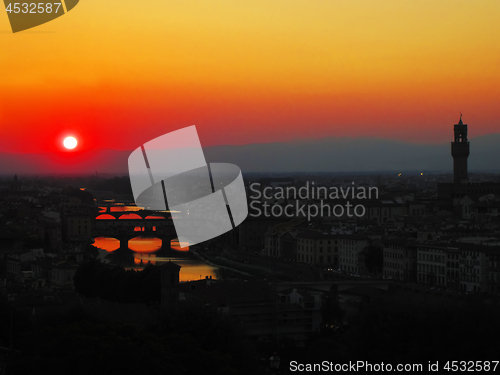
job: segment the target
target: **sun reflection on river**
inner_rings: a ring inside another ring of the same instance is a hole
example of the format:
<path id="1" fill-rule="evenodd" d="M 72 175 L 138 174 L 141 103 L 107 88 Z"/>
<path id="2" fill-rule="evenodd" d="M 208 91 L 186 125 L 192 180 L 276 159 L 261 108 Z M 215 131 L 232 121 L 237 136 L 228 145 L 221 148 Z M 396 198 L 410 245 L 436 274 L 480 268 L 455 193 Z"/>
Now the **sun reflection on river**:
<path id="1" fill-rule="evenodd" d="M 162 244 L 162 240 L 158 238 L 154 237 L 155 238 L 139 236 L 129 240 L 128 245 L 129 249 L 136 252 L 143 253 L 152 253 L 157 251 L 161 248 Z"/>
<path id="2" fill-rule="evenodd" d="M 135 253 L 134 256 L 134 263 L 137 265 L 141 265 L 139 264 L 145 265 L 149 264 L 156 265 L 156 254 L 145 254 Z"/>
<path id="3" fill-rule="evenodd" d="M 104 237 L 96 237 L 93 246 L 97 248 L 102 249 L 108 252 L 112 252 L 120 248 L 120 241 L 114 238 Z"/>
<path id="4" fill-rule="evenodd" d="M 173 262 L 181 266 L 179 277 L 180 282 L 194 281 L 207 278 L 217 279 L 216 270 L 218 269 L 209 265 L 200 260 L 194 259 L 187 259 L 167 257 L 153 257 L 155 254 L 138 254 L 134 256 L 134 260 L 135 266 L 125 268 L 128 269 L 133 269 L 139 271 L 141 270 L 150 263 L 159 266 L 169 261 Z M 151 255 L 151 257 L 147 256 Z"/>
<path id="5" fill-rule="evenodd" d="M 178 251 L 184 252 L 188 252 L 189 250 L 188 242 L 182 242 L 180 243 L 178 239 L 174 239 L 172 240 L 171 241 L 171 249 Z M 181 245 L 183 246 L 181 249 Z"/>

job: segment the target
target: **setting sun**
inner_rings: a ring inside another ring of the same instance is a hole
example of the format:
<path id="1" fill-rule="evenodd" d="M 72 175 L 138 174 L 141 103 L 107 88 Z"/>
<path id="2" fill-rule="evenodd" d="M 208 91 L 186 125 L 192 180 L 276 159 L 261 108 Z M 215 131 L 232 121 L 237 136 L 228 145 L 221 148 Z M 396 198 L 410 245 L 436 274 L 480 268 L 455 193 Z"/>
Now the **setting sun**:
<path id="1" fill-rule="evenodd" d="M 73 149 L 77 146 L 77 142 L 76 138 L 72 137 L 66 137 L 63 142 L 65 148 L 69 149 Z"/>

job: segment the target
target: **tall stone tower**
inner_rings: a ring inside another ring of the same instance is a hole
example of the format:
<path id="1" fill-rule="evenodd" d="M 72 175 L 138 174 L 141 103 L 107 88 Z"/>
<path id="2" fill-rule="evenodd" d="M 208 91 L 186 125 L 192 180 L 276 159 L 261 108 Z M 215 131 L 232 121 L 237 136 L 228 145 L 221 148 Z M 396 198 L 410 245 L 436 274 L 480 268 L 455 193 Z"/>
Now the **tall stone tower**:
<path id="1" fill-rule="evenodd" d="M 470 153 L 470 147 L 469 142 L 467 136 L 467 124 L 463 124 L 462 119 L 462 115 L 460 115 L 459 123 L 454 125 L 454 142 L 451 143 L 451 151 L 454 165 L 453 169 L 454 175 L 454 179 L 453 181 L 455 185 L 459 185 L 468 181 L 468 157 Z"/>
<path id="2" fill-rule="evenodd" d="M 161 266 L 161 306 L 171 310 L 175 309 L 176 305 L 179 300 L 179 273 L 181 268 L 182 267 L 170 261 Z"/>

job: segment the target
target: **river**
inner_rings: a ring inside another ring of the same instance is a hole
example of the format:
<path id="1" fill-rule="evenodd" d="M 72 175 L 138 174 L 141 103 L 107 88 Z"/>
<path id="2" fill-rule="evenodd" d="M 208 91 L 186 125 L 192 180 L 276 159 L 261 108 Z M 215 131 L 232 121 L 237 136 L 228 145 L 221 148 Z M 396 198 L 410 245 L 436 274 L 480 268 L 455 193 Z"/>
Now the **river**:
<path id="1" fill-rule="evenodd" d="M 210 277 L 216 279 L 217 267 L 212 266 L 190 253 L 189 248 L 180 248 L 179 243 L 174 240 L 169 243 L 164 244 L 161 238 L 138 236 L 129 240 L 127 249 L 120 248 L 120 242 L 118 239 L 109 237 L 96 237 L 93 246 L 99 249 L 99 256 L 102 261 L 108 263 L 121 266 L 127 269 L 141 270 L 149 264 L 160 265 L 165 262 L 171 261 L 177 263 L 182 267 L 180 271 L 180 281 L 183 282 L 197 280 L 201 278 Z M 141 209 L 140 207 L 111 202 L 108 207 L 109 211 L 114 212 L 132 213 Z M 105 212 L 107 208 L 102 206 L 101 213 Z M 124 218 L 118 220 L 126 220 L 125 216 Z"/>

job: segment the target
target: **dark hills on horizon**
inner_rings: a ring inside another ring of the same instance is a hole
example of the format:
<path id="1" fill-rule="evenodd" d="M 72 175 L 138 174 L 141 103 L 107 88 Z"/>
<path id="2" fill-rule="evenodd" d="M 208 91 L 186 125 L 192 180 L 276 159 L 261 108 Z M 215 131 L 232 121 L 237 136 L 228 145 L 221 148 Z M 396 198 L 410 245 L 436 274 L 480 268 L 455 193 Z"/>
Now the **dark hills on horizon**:
<path id="1" fill-rule="evenodd" d="M 207 162 L 224 162 L 237 164 L 245 172 L 375 172 L 412 171 L 437 172 L 452 172 L 451 142 L 439 144 L 416 144 L 400 141 L 364 137 L 360 138 L 329 138 L 288 142 L 239 145 L 223 145 L 203 147 Z M 102 149 L 69 153 L 24 154 L 0 153 L 0 175 L 16 174 L 91 174 L 95 173 L 118 174 L 128 174 L 128 157 L 132 151 Z M 469 171 L 474 172 L 500 172 L 500 132 L 470 139 Z"/>

